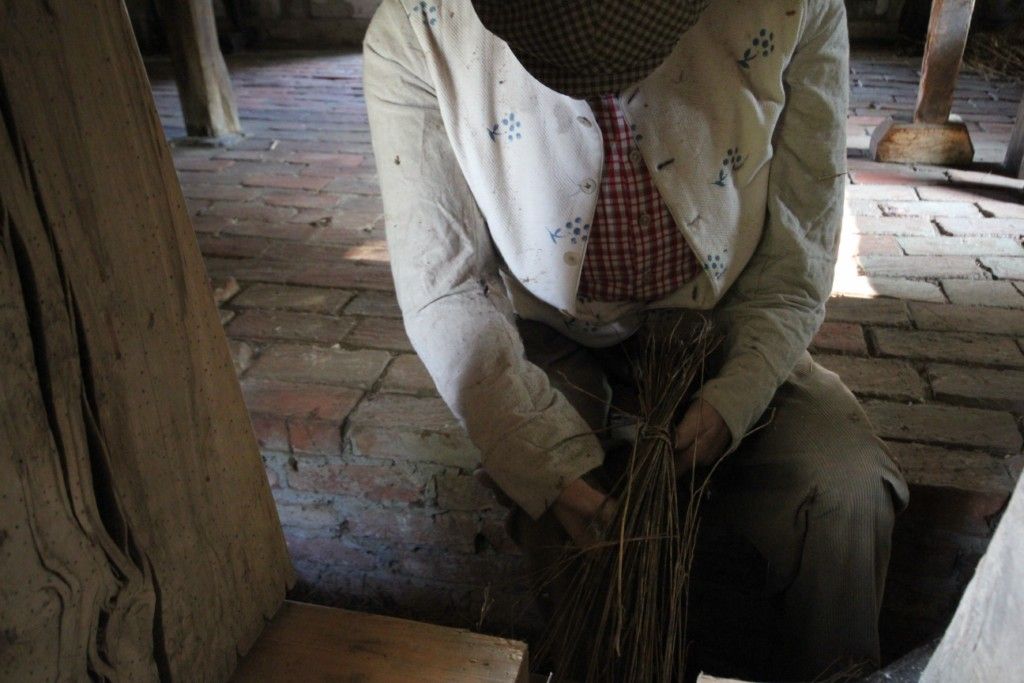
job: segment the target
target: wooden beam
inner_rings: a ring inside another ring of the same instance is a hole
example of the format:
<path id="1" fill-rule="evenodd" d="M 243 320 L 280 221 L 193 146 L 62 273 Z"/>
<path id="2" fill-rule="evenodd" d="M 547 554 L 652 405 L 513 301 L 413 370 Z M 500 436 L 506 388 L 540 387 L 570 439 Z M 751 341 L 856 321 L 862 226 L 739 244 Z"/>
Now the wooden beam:
<path id="1" fill-rule="evenodd" d="M 275 507 L 193 230 L 127 16 L 121 4 L 107 0 L 0 0 L 0 295 L 0 635 L 0 681 L 162 680 L 171 681 L 224 681 L 281 603 L 292 574 Z"/>
<path id="2" fill-rule="evenodd" d="M 287 683 L 293 681 L 359 681 L 365 683 L 388 683 L 400 681 L 416 681 L 426 683 L 530 683 L 527 648 L 524 643 L 436 625 L 287 601 L 241 664 L 234 679 L 235 683 Z"/>
<path id="3" fill-rule="evenodd" d="M 914 123 L 943 124 L 947 122 L 951 111 L 955 87 L 968 37 L 975 0 L 933 0 L 923 61 L 922 74 L 914 116 Z"/>
<path id="4" fill-rule="evenodd" d="M 212 0 L 158 0 L 162 18 L 166 32 L 187 132 L 190 137 L 224 139 L 236 136 L 242 132 L 227 67 L 219 46 Z"/>
<path id="5" fill-rule="evenodd" d="M 871 157 L 876 161 L 906 163 L 921 163 L 951 166 L 966 165 L 973 160 L 974 151 L 969 132 L 963 122 L 950 118 L 956 82 L 968 36 L 975 0 L 932 0 L 928 34 L 922 65 L 922 77 L 912 121 L 891 118 L 876 128 L 872 135 L 870 150 Z"/>
<path id="6" fill-rule="evenodd" d="M 1005 159 L 1005 166 L 1009 173 L 1020 178 L 1024 178 L 1024 97 L 1023 97 L 1017 113 L 1016 122 L 1011 137 Z"/>

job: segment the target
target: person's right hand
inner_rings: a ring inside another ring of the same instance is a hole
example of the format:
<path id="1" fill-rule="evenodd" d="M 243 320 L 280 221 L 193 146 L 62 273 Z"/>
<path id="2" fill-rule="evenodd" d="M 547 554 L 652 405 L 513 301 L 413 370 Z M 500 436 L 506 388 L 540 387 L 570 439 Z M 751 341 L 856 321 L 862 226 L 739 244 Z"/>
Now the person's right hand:
<path id="1" fill-rule="evenodd" d="M 615 501 L 611 497 L 595 488 L 581 478 L 574 481 L 564 488 L 552 507 L 552 512 L 578 548 L 585 549 L 601 540 L 599 530 L 612 521 L 615 509 Z"/>

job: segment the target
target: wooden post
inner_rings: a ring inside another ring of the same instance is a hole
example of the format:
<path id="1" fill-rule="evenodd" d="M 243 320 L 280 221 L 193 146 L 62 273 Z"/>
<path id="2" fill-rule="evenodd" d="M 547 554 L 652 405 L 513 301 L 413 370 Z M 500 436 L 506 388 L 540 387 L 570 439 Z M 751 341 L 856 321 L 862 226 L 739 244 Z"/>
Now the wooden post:
<path id="1" fill-rule="evenodd" d="M 1005 160 L 1005 168 L 1013 175 L 1020 178 L 1024 178 L 1024 96 L 1018 109 L 1016 121 L 1006 155 Z"/>
<path id="2" fill-rule="evenodd" d="M 0 289 L 0 660 L 1 681 L 163 680 L 172 681 L 225 681 L 282 601 L 292 572 L 268 482 L 143 65 L 123 5 L 107 0 L 0 0 Z"/>
<path id="3" fill-rule="evenodd" d="M 159 6 L 168 39 L 176 82 L 182 106 L 187 133 L 190 137 L 203 138 L 228 139 L 242 133 L 229 75 L 218 41 L 212 0 L 159 0 Z"/>
<path id="4" fill-rule="evenodd" d="M 973 147 L 968 130 L 962 121 L 950 120 L 954 91 L 968 36 L 975 0 L 933 0 L 922 67 L 922 79 L 919 87 L 918 98 L 912 122 L 890 119 L 876 128 L 871 141 L 871 153 L 874 160 L 907 163 L 924 163 L 955 166 L 968 164 L 973 158 Z"/>

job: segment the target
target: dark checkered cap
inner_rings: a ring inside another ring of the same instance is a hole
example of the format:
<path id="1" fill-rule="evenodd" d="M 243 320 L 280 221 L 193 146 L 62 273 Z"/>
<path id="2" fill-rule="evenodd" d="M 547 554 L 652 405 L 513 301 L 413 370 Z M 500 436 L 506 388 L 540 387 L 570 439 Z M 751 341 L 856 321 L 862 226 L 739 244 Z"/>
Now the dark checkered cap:
<path id="1" fill-rule="evenodd" d="M 618 92 L 645 77 L 664 61 L 687 30 L 695 24 L 710 0 L 473 0 L 473 5 L 484 26 L 507 43 L 524 67 L 537 79 L 552 89 L 577 98 Z"/>

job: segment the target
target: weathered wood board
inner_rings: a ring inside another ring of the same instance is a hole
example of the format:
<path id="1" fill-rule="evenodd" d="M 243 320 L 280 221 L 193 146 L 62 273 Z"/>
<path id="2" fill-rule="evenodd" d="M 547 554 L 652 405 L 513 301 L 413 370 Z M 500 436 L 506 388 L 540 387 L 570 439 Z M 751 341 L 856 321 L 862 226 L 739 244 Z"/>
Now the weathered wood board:
<path id="1" fill-rule="evenodd" d="M 975 0 L 933 0 L 922 67 L 922 76 L 914 118 L 915 122 L 941 124 L 947 121 L 951 111 L 954 91 L 968 37 Z"/>
<path id="2" fill-rule="evenodd" d="M 219 45 L 212 0 L 159 0 L 158 4 L 166 32 L 188 136 L 208 138 L 224 138 L 239 134 L 241 129 L 229 74 Z"/>
<path id="3" fill-rule="evenodd" d="M 529 683 L 527 647 L 521 642 L 473 633 L 465 630 L 300 603 L 287 602 L 241 664 L 234 680 L 238 683 L 289 683 L 293 681 L 359 681 L 363 683 L 391 683 L 401 681 L 424 683 Z"/>
<path id="4" fill-rule="evenodd" d="M 292 574 L 277 516 L 178 183 L 122 4 L 100 0 L 0 0 L 0 329 L 5 343 L 0 365 L 0 681 L 77 681 L 90 679 L 210 681 L 226 679 L 279 605 Z"/>
<path id="5" fill-rule="evenodd" d="M 1019 106 L 1014 127 L 1008 147 L 1005 162 L 1006 169 L 1013 175 L 1020 178 L 1024 178 L 1024 97 Z"/>

